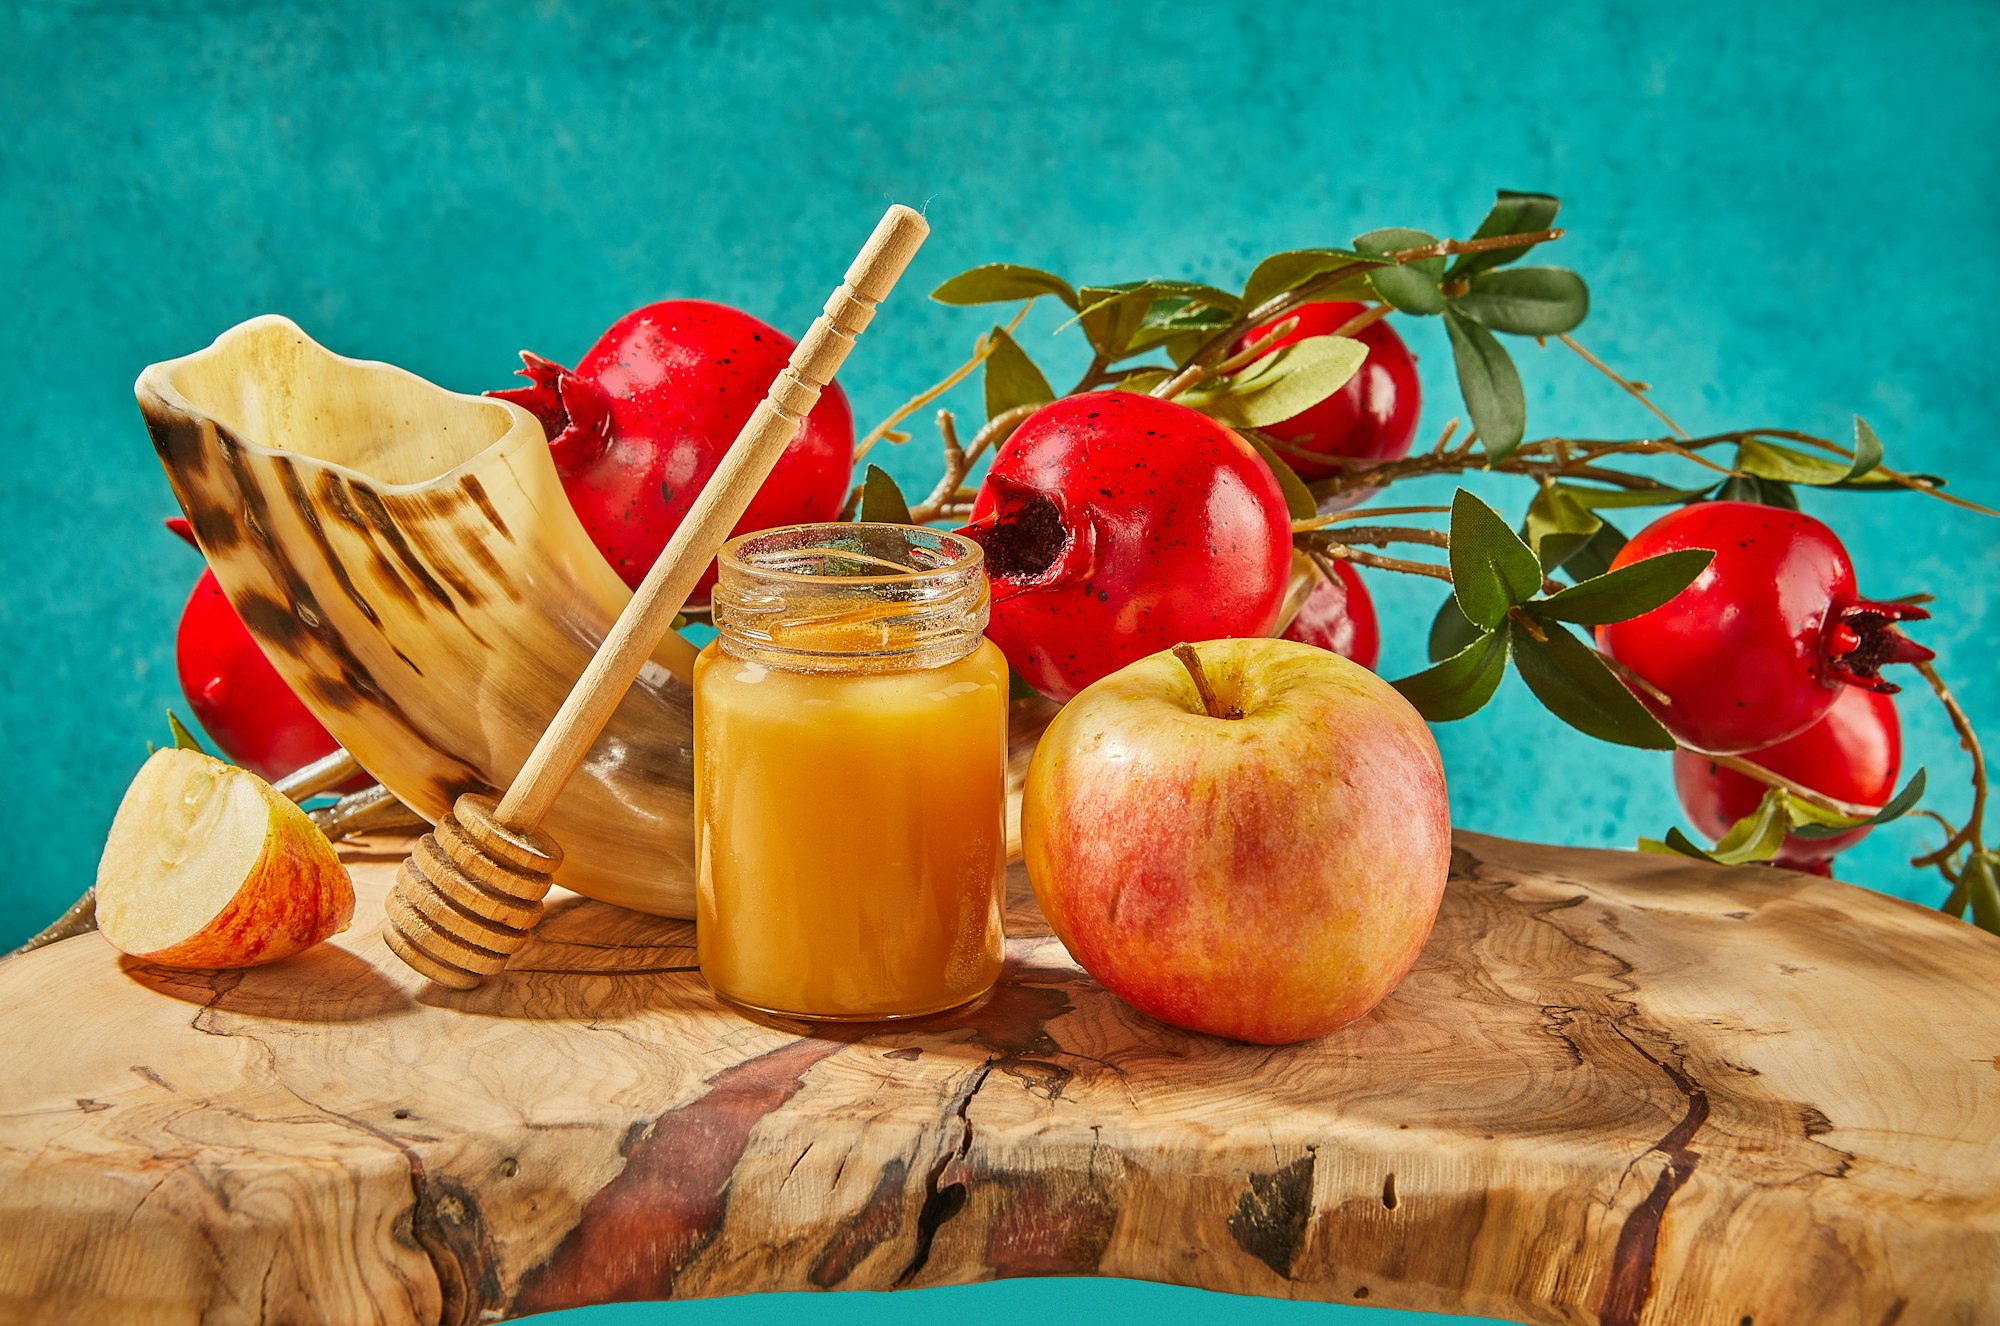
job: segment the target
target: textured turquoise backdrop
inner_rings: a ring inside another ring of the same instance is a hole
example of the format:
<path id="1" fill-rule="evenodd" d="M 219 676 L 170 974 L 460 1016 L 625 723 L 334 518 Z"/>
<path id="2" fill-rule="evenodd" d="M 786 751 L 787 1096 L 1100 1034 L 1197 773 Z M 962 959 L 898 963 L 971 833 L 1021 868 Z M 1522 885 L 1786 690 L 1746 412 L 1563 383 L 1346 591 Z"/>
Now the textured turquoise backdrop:
<path id="1" fill-rule="evenodd" d="M 1696 428 L 1779 423 L 1837 435 L 1860 410 L 1906 466 L 1950 473 L 1970 493 L 2000 496 L 1991 435 L 2000 302 L 2000 102 L 1992 92 L 2000 9 L 1990 3 L 1340 4 L 820 4 L 493 3 L 421 8 L 239 3 L 0 4 L 0 269 L 11 304 L 0 325 L 13 437 L 0 486 L 7 532 L 0 723 L 15 751 L 0 773 L 0 817 L 13 867 L 0 882 L 0 946 L 35 929 L 86 885 L 118 795 L 175 696 L 170 634 L 196 560 L 157 524 L 172 506 L 129 394 L 143 364 L 192 350 L 246 315 L 281 310 L 336 350 L 393 361 L 461 390 L 504 384 L 523 345 L 569 360 L 626 307 L 667 293 L 710 295 L 798 330 L 886 200 L 928 203 L 935 238 L 844 376 L 860 418 L 871 421 L 960 357 L 986 316 L 927 305 L 919 293 L 964 265 L 1010 258 L 1101 281 L 1159 274 L 1239 281 L 1256 255 L 1394 223 L 1463 234 L 1499 186 L 1553 190 L 1568 199 L 1559 258 L 1590 277 L 1597 309 L 1581 336 Z M 1674 819 L 1664 757 L 1604 749 L 1557 727 L 1512 683 L 1498 707 L 1442 732 L 1458 823 L 1529 838 L 1621 845 Z M 2000 732 L 2000 677 L 1991 663 L 2000 527 L 1913 497 L 1810 500 L 1839 522 L 1874 593 L 1941 592 L 1940 619 L 1923 630 L 1978 721 Z M 1157 1287 L 1047 1282 L 811 1304 L 820 1321 L 1059 1319 L 1111 1312 L 1387 1326 L 1394 1314 L 1204 1298 Z M 1649 418 L 1565 357 L 1527 352 L 1532 430 L 1637 436 Z M 1914 821 L 1881 833 L 1847 858 L 1847 876 L 1928 902 L 1940 891 L 1900 863 L 1936 832 Z M 771 1299 L 578 1314 L 578 1323 L 787 1321 L 804 1307 Z M 1962 808 L 1964 766 L 1932 704 L 1910 697 L 1910 762 L 1930 765 L 1943 805 Z M 1381 584 L 1391 675 L 1417 666 L 1434 590 Z M 1425 436 L 1458 410 L 1437 327 L 1410 330 L 1432 388 Z M 935 453 L 923 438 L 888 458 L 906 483 L 927 481 Z M 1029 348 L 1075 367 L 1048 320 L 1030 324 Z"/>

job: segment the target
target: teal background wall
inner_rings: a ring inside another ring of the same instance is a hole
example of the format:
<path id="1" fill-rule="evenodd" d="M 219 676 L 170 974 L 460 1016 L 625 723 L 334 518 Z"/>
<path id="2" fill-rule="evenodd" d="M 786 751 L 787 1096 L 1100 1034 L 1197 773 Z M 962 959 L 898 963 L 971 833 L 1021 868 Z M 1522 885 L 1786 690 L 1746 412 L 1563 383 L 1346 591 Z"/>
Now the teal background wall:
<path id="1" fill-rule="evenodd" d="M 281 310 L 338 351 L 391 360 L 459 390 L 504 385 L 523 346 L 570 361 L 622 310 L 667 293 L 721 298 L 797 332 L 886 200 L 927 203 L 935 238 L 843 377 L 860 421 L 871 422 L 961 358 L 988 315 L 927 305 L 919 294 L 960 267 L 1005 258 L 1102 281 L 1166 274 L 1238 282 L 1258 255 L 1396 223 L 1465 234 L 1499 186 L 1560 192 L 1571 236 L 1550 256 L 1587 274 L 1596 300 L 1583 341 L 1639 378 L 1693 429 L 1775 423 L 1836 435 L 1861 411 L 1904 466 L 1949 474 L 1969 494 L 2000 498 L 1991 348 L 2000 338 L 2000 102 L 1992 92 L 2000 12 L 1992 3 L 1354 4 L 671 4 L 415 4 L 0 4 L 0 281 L 10 443 L 0 473 L 4 517 L 0 815 L 13 867 L 0 882 L 0 946 L 33 931 L 85 886 L 120 792 L 173 703 L 172 630 L 197 561 L 158 526 L 172 504 L 131 400 L 130 383 L 146 362 L 188 352 L 247 315 Z M 1517 836 L 1618 846 L 1675 820 L 1665 757 L 1602 748 L 1558 727 L 1512 681 L 1497 707 L 1441 732 L 1458 823 Z M 1914 497 L 1807 499 L 1843 532 L 1873 593 L 1940 592 L 1938 619 L 1922 630 L 1978 723 L 2000 733 L 2000 672 L 1992 664 L 2000 526 Z M 1121 1284 L 1023 1283 L 810 1305 L 821 1321 L 910 1322 L 1174 1311 L 1220 1320 L 1391 1326 L 1386 1311 L 1238 1301 Z M 1640 436 L 1650 419 L 1566 356 L 1526 352 L 1532 432 Z M 1881 832 L 1846 859 L 1846 876 L 1932 903 L 1942 890 L 1902 864 L 1936 834 L 1913 820 Z M 1929 765 L 1940 806 L 1962 812 L 1965 768 L 1934 705 L 1913 693 L 1904 707 L 1911 762 Z M 1418 666 L 1435 591 L 1377 578 L 1391 676 Z M 578 1313 L 575 1323 L 785 1321 L 802 1305 L 770 1299 Z M 1406 327 L 1431 386 L 1423 437 L 1459 410 L 1439 328 Z M 911 486 L 934 475 L 934 443 L 921 436 L 886 461 Z M 1081 356 L 1031 321 L 1023 343 L 1072 374 Z M 1525 492 L 1480 486 L 1518 511 Z"/>

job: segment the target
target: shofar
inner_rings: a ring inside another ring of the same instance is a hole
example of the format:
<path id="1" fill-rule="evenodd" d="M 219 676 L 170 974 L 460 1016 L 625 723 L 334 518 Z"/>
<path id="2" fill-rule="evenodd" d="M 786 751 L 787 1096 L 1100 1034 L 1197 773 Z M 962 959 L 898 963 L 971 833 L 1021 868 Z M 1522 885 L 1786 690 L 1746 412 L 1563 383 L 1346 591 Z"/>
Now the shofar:
<path id="1" fill-rule="evenodd" d="M 137 382 L 138 401 L 171 484 L 223 589 L 278 670 L 332 735 L 399 799 L 435 823 L 461 793 L 507 787 L 630 595 L 571 512 L 539 423 L 509 402 L 447 392 L 395 367 L 334 356 L 283 317 L 259 317 L 228 331 L 205 351 L 149 367 Z M 692 916 L 691 644 L 671 633 L 625 699 L 545 827 L 568 851 L 558 882 L 590 897 L 662 915 Z"/>

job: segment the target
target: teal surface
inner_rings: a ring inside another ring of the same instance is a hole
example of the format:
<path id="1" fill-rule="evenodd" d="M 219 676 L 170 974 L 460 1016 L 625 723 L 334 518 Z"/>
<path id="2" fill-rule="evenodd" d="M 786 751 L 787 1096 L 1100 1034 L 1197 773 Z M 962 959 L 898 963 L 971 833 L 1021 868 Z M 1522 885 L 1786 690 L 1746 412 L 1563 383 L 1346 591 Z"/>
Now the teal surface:
<path id="1" fill-rule="evenodd" d="M 2000 498 L 1992 347 L 2000 341 L 2000 104 L 1993 91 L 2000 8 L 1988 3 L 1108 5 L 541 3 L 395 7 L 235 3 L 1 4 L 0 359 L 8 368 L 1 718 L 13 755 L 0 769 L 0 818 L 13 868 L 0 881 L 0 945 L 31 933 L 87 884 L 119 793 L 176 697 L 170 639 L 196 560 L 158 526 L 173 507 L 129 394 L 143 364 L 195 349 L 244 316 L 280 310 L 338 351 L 390 360 L 460 390 L 504 385 L 522 346 L 570 361 L 625 308 L 668 293 L 716 297 L 801 329 L 885 201 L 927 203 L 935 237 L 843 376 L 861 420 L 872 421 L 959 360 L 988 315 L 927 305 L 919 294 L 960 267 L 1005 258 L 1104 282 L 1158 274 L 1238 282 L 1258 255 L 1394 223 L 1465 234 L 1498 186 L 1560 192 L 1571 234 L 1555 257 L 1591 278 L 1596 310 L 1580 336 L 1697 430 L 1767 423 L 1838 435 L 1863 412 L 1904 467 L 1948 474 L 1968 494 Z M 1557 726 L 1512 681 L 1496 708 L 1441 731 L 1458 823 L 1514 836 L 1617 846 L 1675 822 L 1665 757 L 1603 748 Z M 1977 722 L 2000 733 L 2000 672 L 1993 664 L 2000 526 L 1914 497 L 1808 499 L 1844 533 L 1872 593 L 1938 592 L 1938 619 L 1922 629 Z M 1235 1300 L 1111 1282 L 1033 1282 L 890 1297 L 602 1309 L 571 1322 L 936 1321 L 1178 1313 L 1216 1321 L 1395 1323 L 1386 1311 Z M 1531 435 L 1640 436 L 1652 425 L 1638 407 L 1559 352 L 1527 351 Z M 1844 860 L 1846 876 L 1929 903 L 1941 890 L 1902 863 L 1938 835 L 1914 819 L 1880 832 Z M 1904 706 L 1911 763 L 1929 765 L 1940 806 L 1962 815 L 1966 769 L 1934 704 L 1915 693 Z M 1435 589 L 1377 579 L 1392 676 L 1418 666 Z M 1430 387 L 1424 438 L 1458 410 L 1439 327 L 1408 328 Z M 936 455 L 923 431 L 886 461 L 909 486 L 928 485 Z M 1072 374 L 1080 357 L 1038 316 L 1023 343 Z M 1527 494 L 1486 483 L 1480 491 L 1517 509 Z"/>

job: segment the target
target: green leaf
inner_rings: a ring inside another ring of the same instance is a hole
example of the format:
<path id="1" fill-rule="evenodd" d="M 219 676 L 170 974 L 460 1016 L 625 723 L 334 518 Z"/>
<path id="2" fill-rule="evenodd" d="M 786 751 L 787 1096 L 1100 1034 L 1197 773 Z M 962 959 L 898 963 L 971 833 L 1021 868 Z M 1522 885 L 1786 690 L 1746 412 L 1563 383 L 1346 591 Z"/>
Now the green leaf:
<path id="1" fill-rule="evenodd" d="M 1079 307 L 1077 292 L 1063 279 L 1045 271 L 1015 264 L 996 263 L 976 267 L 948 279 L 932 292 L 931 299 L 941 303 L 960 306 L 1033 299 L 1045 295 L 1054 295 L 1073 310 Z"/>
<path id="2" fill-rule="evenodd" d="M 1924 793 L 1927 773 L 1920 767 L 1897 795 L 1875 813 L 1864 818 L 1853 818 L 1829 814 L 1796 798 L 1790 800 L 1793 835 L 1803 839 L 1819 839 L 1833 837 L 1855 828 L 1870 827 L 1898 819 L 1914 808 Z"/>
<path id="3" fill-rule="evenodd" d="M 1143 394 L 1148 394 L 1158 386 L 1171 379 L 1174 375 L 1170 370 L 1157 367 L 1143 367 L 1127 373 L 1113 384 L 1113 389 Z"/>
<path id="4" fill-rule="evenodd" d="M 1079 291 L 1080 306 L 1076 319 L 1092 345 L 1108 361 L 1114 361 L 1154 347 L 1186 330 L 1187 310 L 1196 303 L 1233 314 L 1237 306 L 1236 296 L 1209 286 L 1183 281 L 1156 279 L 1108 286 L 1086 286 Z M 1181 328 L 1166 325 L 1177 314 L 1183 319 Z M 1157 315 L 1155 308 L 1167 304 Z M 1141 331 L 1149 332 L 1142 342 Z"/>
<path id="5" fill-rule="evenodd" d="M 1779 480 L 1746 476 L 1731 476 L 1716 492 L 1716 500 L 1754 503 L 1794 511 L 1799 510 L 1798 500 L 1790 485 Z"/>
<path id="6" fill-rule="evenodd" d="M 1691 840 L 1679 828 L 1671 828 L 1666 832 L 1664 841 L 1641 837 L 1636 844 L 1639 851 L 1653 854 L 1685 856 L 1714 864 L 1723 864 L 1707 851 Z"/>
<path id="7" fill-rule="evenodd" d="M 1865 478 L 1881 463 L 1880 439 L 1875 440 L 1871 456 L 1859 456 L 1851 462 L 1752 437 L 1739 444 L 1734 468 L 1756 478 L 1815 486 L 1855 483 L 1864 486 L 1893 486 L 1888 480 Z M 1867 449 L 1858 444 L 1857 452 Z"/>
<path id="8" fill-rule="evenodd" d="M 1356 339 L 1327 335 L 1306 338 L 1260 357 L 1236 373 L 1202 389 L 1188 392 L 1180 399 L 1232 428 L 1261 427 L 1290 419 L 1341 390 L 1361 366 L 1368 348 Z"/>
<path id="9" fill-rule="evenodd" d="M 1545 572 L 1555 570 L 1590 541 L 1604 523 L 1558 485 L 1551 484 L 1539 488 L 1525 516 L 1524 531 L 1528 543 L 1536 552 Z"/>
<path id="10" fill-rule="evenodd" d="M 1114 289 L 1099 287 L 1086 287 L 1079 292 L 1082 303 L 1076 319 L 1093 348 L 1109 362 L 1129 355 L 1131 341 L 1138 332 L 1154 299 L 1150 292 L 1134 289 Z"/>
<path id="11" fill-rule="evenodd" d="M 1237 298 L 1203 286 L 1201 294 L 1176 294 L 1155 298 L 1142 321 L 1142 328 L 1156 340 L 1163 340 L 1172 334 L 1194 331 L 1215 331 L 1230 326 L 1235 320 L 1238 310 Z"/>
<path id="12" fill-rule="evenodd" d="M 1715 485 L 1711 484 L 1695 488 L 1652 488 L 1636 489 L 1584 487 L 1569 482 L 1558 485 L 1581 505 L 1590 510 L 1629 508 L 1682 504 L 1706 496 Z"/>
<path id="13" fill-rule="evenodd" d="M 1552 195 L 1499 190 L 1495 204 L 1472 237 L 1478 239 L 1537 232 L 1551 228 L 1560 206 L 1558 199 Z M 1516 261 L 1527 254 L 1534 245 L 1486 251 L 1459 255 L 1450 269 L 1449 277 L 1460 278 Z"/>
<path id="14" fill-rule="evenodd" d="M 907 501 L 893 478 L 878 466 L 870 465 L 867 469 L 858 517 L 861 522 L 900 524 L 907 525 L 914 524 Z"/>
<path id="15" fill-rule="evenodd" d="M 1879 437 L 1859 416 L 1855 418 L 1855 455 L 1851 461 L 1753 437 L 1738 445 L 1734 467 L 1750 477 L 1750 483 L 1735 479 L 1723 489 L 1729 500 L 1750 500 L 1797 510 L 1796 498 L 1782 485 L 1797 484 L 1819 487 L 1840 487 L 1863 491 L 1898 491 L 1903 486 L 1877 472 L 1885 455 Z"/>
<path id="16" fill-rule="evenodd" d="M 1452 308 L 1444 312 L 1461 392 L 1489 461 L 1501 460 L 1519 446 L 1525 432 L 1525 398 L 1517 369 L 1493 333 Z"/>
<path id="17" fill-rule="evenodd" d="M 1316 501 L 1308 487 L 1292 467 L 1276 453 L 1264 439 L 1250 431 L 1239 431 L 1239 435 L 1254 449 L 1270 468 L 1284 496 L 1289 515 L 1296 520 L 1312 518 L 1318 514 Z"/>
<path id="18" fill-rule="evenodd" d="M 994 345 L 984 364 L 984 400 L 987 419 L 991 419 L 1021 405 L 1046 403 L 1054 400 L 1054 394 L 1045 377 L 1029 357 L 1003 328 L 995 326 L 989 334 Z"/>
<path id="19" fill-rule="evenodd" d="M 1580 581 L 1606 574 L 1627 541 L 1622 532 L 1608 522 L 1604 522 L 1588 540 L 1561 563 L 1562 569 L 1575 580 Z"/>
<path id="20" fill-rule="evenodd" d="M 1476 712 L 1491 698 L 1505 674 L 1509 632 L 1503 629 L 1485 633 L 1454 655 L 1428 669 L 1391 683 L 1430 722 L 1454 721 Z"/>
<path id="21" fill-rule="evenodd" d="M 1178 332 L 1160 342 L 1158 347 L 1176 367 L 1185 367 L 1207 344 L 1210 338 L 1205 332 Z"/>
<path id="22" fill-rule="evenodd" d="M 1941 491 L 1948 485 L 1943 476 L 1932 473 L 1905 471 L 1895 480 L 1877 472 L 1865 475 L 1859 479 L 1827 485 L 1834 490 L 1863 494 L 1897 494 L 1909 492 L 1920 492 L 1961 508 L 1991 517 L 2000 515 L 2000 511 L 1955 495 L 1947 496 Z"/>
<path id="23" fill-rule="evenodd" d="M 173 740 L 173 748 L 192 750 L 203 753 L 207 753 L 198 739 L 196 739 L 175 712 L 169 709 L 166 714 L 168 724 Z"/>
<path id="24" fill-rule="evenodd" d="M 1690 548 L 1665 553 L 1633 562 L 1608 573 L 1581 581 L 1529 606 L 1537 619 L 1553 619 L 1584 625 L 1595 625 L 1628 620 L 1660 607 L 1684 591 L 1714 559 L 1713 550 Z"/>
<path id="25" fill-rule="evenodd" d="M 1455 596 L 1448 595 L 1441 604 L 1430 629 L 1427 644 L 1427 653 L 1431 662 L 1436 663 L 1451 657 L 1479 638 L 1482 632 L 1467 619 L 1459 606 Z"/>
<path id="26" fill-rule="evenodd" d="M 1734 865 L 1770 860 L 1782 846 L 1787 830 L 1786 798 L 1779 789 L 1770 789 L 1754 811 L 1730 826 L 1711 851 L 1710 858 L 1722 864 Z"/>
<path id="27" fill-rule="evenodd" d="M 1755 477 L 1812 485 L 1829 484 L 1846 478 L 1849 466 L 1830 459 L 1757 438 L 1749 438 L 1739 444 L 1734 468 Z"/>
<path id="28" fill-rule="evenodd" d="M 1474 278 L 1468 291 L 1452 301 L 1452 306 L 1493 331 L 1519 335 L 1542 336 L 1563 334 L 1579 326 L 1588 314 L 1589 301 L 1587 288 L 1581 277 L 1567 269 L 1552 267 L 1528 267 L 1486 272 Z"/>
<path id="29" fill-rule="evenodd" d="M 1639 851 L 1683 855 L 1718 865 L 1738 865 L 1770 860 L 1785 840 L 1784 815 L 1772 811 L 1773 800 L 1767 797 L 1755 811 L 1733 825 L 1713 850 L 1703 849 L 1677 828 L 1668 829 L 1664 842 L 1643 838 L 1639 840 Z"/>
<path id="30" fill-rule="evenodd" d="M 1237 295 L 1203 283 L 1166 279 L 1154 279 L 1133 284 L 1135 288 L 1152 292 L 1155 299 L 1150 315 L 1155 321 L 1182 320 L 1206 317 L 1202 310 L 1213 311 L 1228 320 L 1242 310 L 1242 303 Z"/>
<path id="31" fill-rule="evenodd" d="M 1278 253 L 1263 260 L 1252 273 L 1245 285 L 1241 300 L 1242 309 L 1254 310 L 1278 295 L 1285 294 L 1330 271 L 1360 263 L 1379 264 L 1379 260 L 1346 250 L 1334 249 L 1310 249 Z M 1330 289 L 1322 297 L 1331 299 L 1337 297 Z M 1356 284 L 1363 278 L 1356 274 Z"/>
<path id="32" fill-rule="evenodd" d="M 1155 299 L 1142 319 L 1129 344 L 1130 351 L 1135 353 L 1181 342 L 1191 336 L 1203 343 L 1214 333 L 1230 327 L 1235 321 L 1235 300 L 1232 295 L 1226 308 L 1182 295 Z"/>
<path id="33" fill-rule="evenodd" d="M 1993 852 L 1983 852 L 1970 857 L 1962 874 L 1962 881 L 1970 897 L 1973 924 L 1989 932 L 2000 936 L 2000 861 Z"/>
<path id="34" fill-rule="evenodd" d="M 1546 639 L 1539 642 L 1522 630 L 1514 632 L 1515 663 L 1524 681 L 1542 704 L 1571 727 L 1602 740 L 1646 749 L 1671 750 L 1678 744 L 1619 680 L 1596 653 L 1562 626 L 1550 621 L 1542 626 Z"/>
<path id="35" fill-rule="evenodd" d="M 1540 591 L 1542 580 L 1540 563 L 1528 545 L 1484 502 L 1461 487 L 1454 496 L 1449 532 L 1449 557 L 1456 599 L 1467 620 L 1488 631 L 1504 620 L 1510 606 L 1526 601 Z"/>
<path id="36" fill-rule="evenodd" d="M 1774 480 L 1762 479 L 1753 481 L 1759 485 L 1760 493 L 1756 500 L 1765 505 L 1795 511 L 1800 511 L 1798 498 L 1790 485 Z"/>
<path id="37" fill-rule="evenodd" d="M 1883 445 L 1873 429 L 1858 415 L 1854 417 L 1855 457 L 1846 477 L 1850 480 L 1860 479 L 1878 467 L 1884 459 Z"/>
<path id="38" fill-rule="evenodd" d="M 1434 315 L 1445 311 L 1446 301 L 1439 287 L 1444 271 L 1444 260 L 1442 256 L 1374 269 L 1367 276 L 1378 296 L 1402 312 L 1423 315 Z M 1420 231 L 1387 227 L 1356 238 L 1353 246 L 1368 257 L 1384 258 L 1393 253 L 1437 243 L 1436 237 Z"/>

